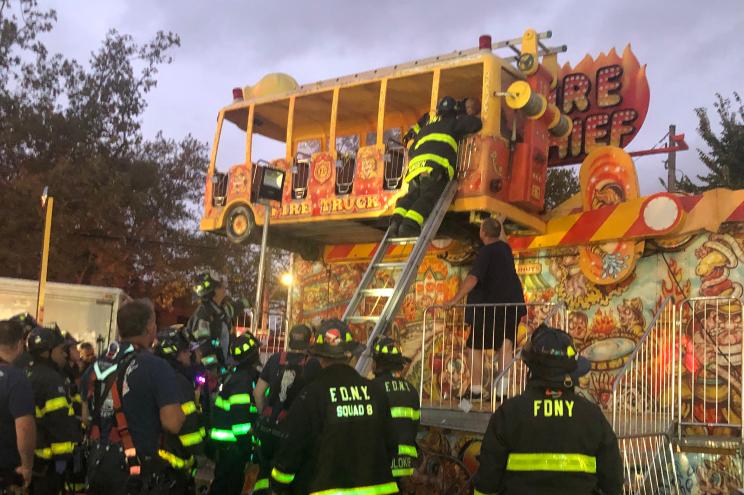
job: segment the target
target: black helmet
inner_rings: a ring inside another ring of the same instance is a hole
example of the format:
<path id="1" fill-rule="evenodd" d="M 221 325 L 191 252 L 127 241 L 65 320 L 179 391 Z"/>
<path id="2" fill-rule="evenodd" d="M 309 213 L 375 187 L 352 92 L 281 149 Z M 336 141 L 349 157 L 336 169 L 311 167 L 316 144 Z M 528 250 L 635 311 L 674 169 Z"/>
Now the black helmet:
<path id="1" fill-rule="evenodd" d="M 223 286 L 222 281 L 211 273 L 210 272 L 206 272 L 198 275 L 196 284 L 193 289 L 197 296 L 201 299 L 210 298 L 214 293 L 216 289 Z"/>
<path id="2" fill-rule="evenodd" d="M 173 360 L 181 352 L 189 349 L 190 344 L 182 332 L 182 325 L 174 325 L 158 333 L 157 338 L 157 342 L 154 349 L 155 354 L 167 360 Z"/>
<path id="3" fill-rule="evenodd" d="M 260 343 L 251 332 L 246 332 L 232 339 L 229 346 L 229 350 L 230 354 L 237 363 L 249 363 L 258 361 L 260 355 L 259 353 Z"/>
<path id="4" fill-rule="evenodd" d="M 363 350 L 364 346 L 355 341 L 346 323 L 338 319 L 330 319 L 322 321 L 318 333 L 314 341 L 309 348 L 309 352 L 314 355 L 335 359 L 349 358 Z"/>
<path id="5" fill-rule="evenodd" d="M 288 347 L 293 350 L 305 350 L 309 347 L 313 332 L 311 328 L 304 324 L 297 324 L 290 329 Z"/>
<path id="6" fill-rule="evenodd" d="M 24 337 L 28 335 L 31 331 L 35 327 L 39 326 L 34 317 L 27 312 L 18 314 L 10 318 L 10 321 L 16 322 L 22 325 L 23 329 L 23 333 Z"/>
<path id="7" fill-rule="evenodd" d="M 450 115 L 455 115 L 457 108 L 457 102 L 453 97 L 449 96 L 445 96 L 441 98 L 437 105 L 437 115 L 441 116 Z"/>
<path id="8" fill-rule="evenodd" d="M 533 377 L 539 379 L 558 384 L 562 384 L 567 387 L 573 387 L 578 379 L 590 371 L 590 362 L 585 358 L 579 356 L 573 344 L 573 340 L 569 334 L 561 330 L 542 324 L 533 332 L 529 341 L 522 350 L 522 358 L 528 366 Z"/>
<path id="9" fill-rule="evenodd" d="M 401 368 L 411 361 L 411 359 L 404 356 L 398 343 L 394 339 L 383 336 L 376 340 L 372 350 L 372 356 L 376 364 L 386 364 L 395 367 Z"/>
<path id="10" fill-rule="evenodd" d="M 27 339 L 27 348 L 29 353 L 36 355 L 46 351 L 51 352 L 55 347 L 65 344 L 65 340 L 58 326 L 51 327 L 53 328 L 37 326 L 32 329 Z"/>

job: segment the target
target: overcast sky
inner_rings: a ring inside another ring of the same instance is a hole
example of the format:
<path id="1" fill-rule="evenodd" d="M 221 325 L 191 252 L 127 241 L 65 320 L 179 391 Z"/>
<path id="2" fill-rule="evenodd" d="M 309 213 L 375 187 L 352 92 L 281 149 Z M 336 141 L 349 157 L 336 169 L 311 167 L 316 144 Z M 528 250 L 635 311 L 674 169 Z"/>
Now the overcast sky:
<path id="1" fill-rule="evenodd" d="M 162 129 L 167 136 L 179 139 L 189 133 L 212 144 L 217 110 L 231 101 L 231 88 L 257 82 L 267 72 L 287 72 L 301 84 L 405 61 L 477 46 L 479 34 L 491 34 L 494 41 L 521 36 L 525 27 L 553 31 L 552 44 L 568 44 L 568 51 L 558 58 L 575 64 L 587 53 L 596 55 L 615 46 L 620 54 L 628 42 L 642 65 L 646 64 L 651 93 L 650 111 L 641 131 L 627 150 L 652 147 L 667 131 L 672 122 L 685 134 L 692 150 L 678 155 L 678 165 L 688 175 L 700 170 L 695 148 L 702 145 L 696 131 L 695 106 L 712 107 L 716 91 L 729 96 L 734 90 L 744 94 L 744 0 L 679 0 L 672 2 L 657 0 L 593 1 L 565 0 L 508 2 L 500 0 L 412 1 L 336 1 L 116 0 L 38 0 L 41 6 L 57 9 L 59 23 L 46 39 L 50 49 L 83 61 L 99 46 L 107 31 L 114 28 L 143 42 L 159 29 L 179 33 L 183 45 L 174 51 L 175 63 L 161 69 L 158 86 L 151 94 L 143 125 L 148 137 Z M 644 194 L 660 189 L 656 176 L 666 176 L 660 155 L 636 160 Z"/>

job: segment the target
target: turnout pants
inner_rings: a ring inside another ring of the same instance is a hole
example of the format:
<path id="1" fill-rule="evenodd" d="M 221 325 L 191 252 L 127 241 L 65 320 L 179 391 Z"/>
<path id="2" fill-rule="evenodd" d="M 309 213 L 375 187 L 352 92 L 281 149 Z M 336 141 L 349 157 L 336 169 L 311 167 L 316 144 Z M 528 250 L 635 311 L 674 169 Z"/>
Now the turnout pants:
<path id="1" fill-rule="evenodd" d="M 434 164 L 431 172 L 425 172 L 413 178 L 409 183 L 409 188 L 407 194 L 398 199 L 394 213 L 394 217 L 398 217 L 398 220 L 405 223 L 414 224 L 420 228 L 431 211 L 444 190 L 449 180 L 448 174 L 441 166 Z"/>

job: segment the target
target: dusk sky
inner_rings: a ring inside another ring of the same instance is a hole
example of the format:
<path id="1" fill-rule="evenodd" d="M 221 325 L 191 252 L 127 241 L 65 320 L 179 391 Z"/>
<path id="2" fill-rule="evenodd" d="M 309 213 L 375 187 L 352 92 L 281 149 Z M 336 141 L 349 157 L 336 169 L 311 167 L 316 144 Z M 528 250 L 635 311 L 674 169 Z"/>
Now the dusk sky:
<path id="1" fill-rule="evenodd" d="M 629 0 L 623 2 L 566 0 L 513 2 L 461 0 L 454 2 L 257 1 L 129 0 L 39 0 L 40 7 L 57 9 L 59 23 L 45 39 L 50 49 L 85 62 L 111 28 L 133 35 L 137 41 L 145 42 L 158 30 L 173 31 L 181 36 L 182 46 L 174 51 L 174 63 L 160 69 L 158 87 L 148 96 L 149 106 L 142 123 L 147 137 L 162 129 L 166 136 L 179 139 L 189 133 L 212 144 L 217 110 L 231 101 L 231 88 L 255 83 L 268 72 L 287 72 L 301 84 L 476 46 L 479 34 L 490 34 L 494 41 L 517 37 L 528 27 L 554 31 L 550 45 L 567 44 L 569 49 L 558 60 L 575 64 L 588 52 L 595 56 L 614 47 L 620 52 L 629 43 L 641 64 L 646 64 L 651 93 L 650 109 L 642 130 L 627 150 L 647 148 L 657 143 L 673 122 L 685 136 L 692 149 L 678 156 L 678 168 L 691 175 L 701 170 L 695 148 L 703 145 L 696 132 L 695 106 L 710 107 L 712 120 L 716 120 L 712 107 L 717 91 L 729 97 L 734 90 L 744 94 L 744 0 L 705 1 L 683 0 L 673 2 Z M 660 155 L 636 160 L 643 194 L 661 189 L 656 176 L 666 176 Z"/>

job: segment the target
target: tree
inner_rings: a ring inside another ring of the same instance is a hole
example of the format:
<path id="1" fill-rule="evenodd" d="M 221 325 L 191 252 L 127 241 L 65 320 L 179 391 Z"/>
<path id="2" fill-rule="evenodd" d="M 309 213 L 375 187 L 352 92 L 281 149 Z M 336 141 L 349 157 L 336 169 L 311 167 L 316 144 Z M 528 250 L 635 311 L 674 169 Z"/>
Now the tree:
<path id="1" fill-rule="evenodd" d="M 732 98 L 725 98 L 717 92 L 714 107 L 719 117 L 720 134 L 716 134 L 712 128 L 707 108 L 702 107 L 696 108 L 695 112 L 698 118 L 698 132 L 707 145 L 708 150 L 697 149 L 698 155 L 709 172 L 704 175 L 697 175 L 697 182 L 693 182 L 688 176 L 684 175 L 678 183 L 679 190 L 696 194 L 712 188 L 723 187 L 731 189 L 744 189 L 744 104 L 739 94 L 734 92 Z"/>
<path id="2" fill-rule="evenodd" d="M 574 168 L 550 168 L 548 172 L 545 190 L 545 210 L 548 211 L 556 207 L 580 191 L 580 185 L 578 176 Z"/>
<path id="3" fill-rule="evenodd" d="M 52 29 L 57 14 L 39 11 L 36 0 L 0 0 L 0 186 L 3 220 L 0 224 L 0 275 L 35 279 L 38 273 L 43 220 L 37 198 L 45 184 L 56 198 L 48 279 L 56 281 L 120 287 L 133 296 L 149 296 L 165 308 L 176 298 L 190 292 L 195 274 L 209 268 L 226 274 L 237 282 L 229 284 L 238 295 L 247 296 L 254 290 L 257 271 L 256 246 L 237 246 L 220 237 L 199 233 L 197 224 L 208 161 L 208 145 L 188 136 L 179 141 L 158 134 L 153 140 L 142 137 L 141 120 L 147 105 L 146 94 L 155 87 L 158 67 L 171 62 L 171 51 L 181 43 L 177 34 L 160 32 L 142 45 L 129 36 L 111 30 L 99 48 L 85 65 L 57 54 L 50 55 L 38 36 Z"/>

